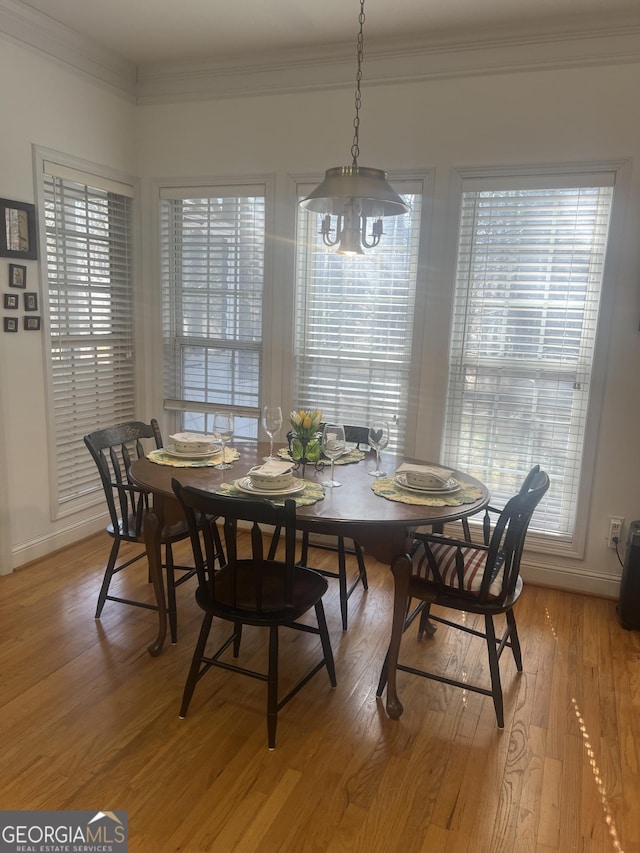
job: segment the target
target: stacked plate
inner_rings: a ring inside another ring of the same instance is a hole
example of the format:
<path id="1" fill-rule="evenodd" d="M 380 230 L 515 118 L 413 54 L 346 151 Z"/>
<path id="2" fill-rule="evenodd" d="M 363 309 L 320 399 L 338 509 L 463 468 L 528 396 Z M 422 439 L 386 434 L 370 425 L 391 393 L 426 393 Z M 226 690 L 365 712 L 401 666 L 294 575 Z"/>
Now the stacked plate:
<path id="1" fill-rule="evenodd" d="M 234 481 L 234 485 L 239 491 L 256 496 L 281 496 L 297 494 L 303 491 L 305 487 L 305 481 L 295 477 L 288 485 L 283 487 L 271 486 L 266 485 L 259 487 L 253 482 L 249 476 L 247 476 Z"/>
<path id="2" fill-rule="evenodd" d="M 213 436 L 189 433 L 177 433 L 169 437 L 174 441 L 163 449 L 170 457 L 195 460 L 207 459 L 222 452 L 222 446 L 219 440 Z"/>
<path id="3" fill-rule="evenodd" d="M 393 478 L 394 484 L 407 491 L 420 494 L 448 494 L 456 492 L 461 488 L 459 483 L 456 479 L 451 477 L 443 480 L 441 484 L 430 484 L 427 486 L 419 486 L 415 484 L 409 484 L 407 481 L 407 471 L 397 471 Z"/>
<path id="4" fill-rule="evenodd" d="M 164 451 L 168 456 L 179 459 L 184 459 L 197 460 L 208 459 L 216 455 L 220 454 L 222 449 L 220 445 L 217 446 L 207 451 L 186 450 L 188 451 L 179 450 L 173 445 L 169 445 L 163 448 Z"/>

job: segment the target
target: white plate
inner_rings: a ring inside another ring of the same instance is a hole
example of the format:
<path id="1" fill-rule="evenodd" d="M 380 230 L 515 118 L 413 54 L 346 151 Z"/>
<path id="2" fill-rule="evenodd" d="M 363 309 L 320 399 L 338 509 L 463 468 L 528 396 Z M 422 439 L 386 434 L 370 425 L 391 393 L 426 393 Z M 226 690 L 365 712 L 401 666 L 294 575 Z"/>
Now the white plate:
<path id="1" fill-rule="evenodd" d="M 244 477 L 234 482 L 235 487 L 242 492 L 259 496 L 279 496 L 296 494 L 304 490 L 305 486 L 305 481 L 297 479 L 288 486 L 280 489 L 259 489 L 253 484 L 249 477 Z"/>
<path id="2" fill-rule="evenodd" d="M 394 475 L 393 479 L 395 484 L 406 490 L 417 493 L 449 494 L 458 491 L 461 487 L 457 480 L 453 478 L 449 478 L 443 486 L 438 488 L 426 488 L 418 487 L 407 484 L 406 479 L 406 473 L 402 472 Z"/>
<path id="3" fill-rule="evenodd" d="M 183 452 L 176 449 L 174 445 L 170 445 L 162 449 L 166 452 L 168 456 L 175 458 L 190 459 L 194 460 L 199 459 L 206 459 L 221 453 L 222 447 L 220 446 L 213 451 L 201 452 L 195 451 Z"/>

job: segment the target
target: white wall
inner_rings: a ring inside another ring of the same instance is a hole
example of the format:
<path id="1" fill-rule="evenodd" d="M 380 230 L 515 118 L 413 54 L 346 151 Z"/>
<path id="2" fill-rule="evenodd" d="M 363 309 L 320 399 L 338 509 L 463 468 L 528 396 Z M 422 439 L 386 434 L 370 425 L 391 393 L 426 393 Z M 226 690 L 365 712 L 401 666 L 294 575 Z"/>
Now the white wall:
<path id="1" fill-rule="evenodd" d="M 35 53 L 0 37 L 0 114 L 3 118 L 0 139 L 0 198 L 35 203 L 31 145 L 36 144 L 128 172 L 134 169 L 134 104 L 46 59 Z M 16 334 L 0 333 L 0 466 L 0 574 L 88 533 L 83 524 L 93 513 L 56 523 L 50 521 L 44 398 L 42 333 L 20 331 Z M 39 262 L 21 261 L 27 268 L 27 290 L 38 290 Z M 0 279 L 2 292 L 8 291 L 8 259 L 0 257 Z M 101 520 L 92 524 L 95 529 L 103 525 Z"/>
<path id="2" fill-rule="evenodd" d="M 452 170 L 459 167 L 494 164 L 631 158 L 633 165 L 624 232 L 617 253 L 617 274 L 612 283 L 611 343 L 604 365 L 606 384 L 589 521 L 589 536 L 584 560 L 554 559 L 544 555 L 528 555 L 527 575 L 536 580 L 615 596 L 620 569 L 614 554 L 604 547 L 610 513 L 630 519 L 640 518 L 640 495 L 637 438 L 640 421 L 640 383 L 635 368 L 640 358 L 640 177 L 635 166 L 640 158 L 640 115 L 636 109 L 640 63 L 454 78 L 368 87 L 365 73 L 361 119 L 361 164 L 390 169 L 435 168 L 435 210 L 445 213 Z M 0 115 L 16 117 L 9 133 L 0 134 L 0 196 L 33 202 L 32 142 L 143 177 L 144 269 L 140 303 L 145 324 L 143 353 L 152 364 L 158 341 L 158 283 L 155 266 L 151 191 L 154 179 L 272 173 L 276 179 L 277 204 L 285 206 L 292 188 L 291 174 L 321 173 L 326 167 L 350 163 L 353 109 L 351 88 L 136 107 L 30 51 L 0 41 Z M 40 335 L 0 335 L 0 463 L 5 471 L 0 484 L 0 537 L 10 508 L 10 561 L 14 567 L 87 531 L 84 518 L 54 525 L 49 519 Z M 431 365 L 442 359 L 445 330 L 429 327 L 426 317 L 424 373 L 432 376 Z M 447 284 L 438 274 L 437 247 L 424 275 L 431 299 L 440 298 Z M 148 373 L 149 411 L 160 412 L 162 399 L 158 380 Z M 426 417 L 424 434 L 417 438 L 427 453 L 438 443 Z M 291 298 L 291 280 L 281 275 L 276 282 L 282 302 Z M 438 388 L 425 387 L 426 408 L 440 405 Z M 6 279 L 5 259 L 0 259 L 0 275 Z M 36 262 L 27 262 L 30 276 L 35 274 Z M 20 76 L 12 72 L 20 62 Z"/>

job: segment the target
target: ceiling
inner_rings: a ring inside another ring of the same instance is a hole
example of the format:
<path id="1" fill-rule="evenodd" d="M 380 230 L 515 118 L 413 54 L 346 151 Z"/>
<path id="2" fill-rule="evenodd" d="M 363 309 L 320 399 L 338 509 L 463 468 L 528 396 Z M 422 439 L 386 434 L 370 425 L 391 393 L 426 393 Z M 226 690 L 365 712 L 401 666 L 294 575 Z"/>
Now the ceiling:
<path id="1" fill-rule="evenodd" d="M 154 63 L 218 59 L 302 49 L 311 51 L 328 46 L 354 44 L 358 29 L 359 0 L 186 0 L 22 0 L 16 4 L 46 15 L 52 26 L 63 25 L 80 36 L 138 66 Z M 575 29 L 606 29 L 626 18 L 640 23 L 640 0 L 366 0 L 365 43 L 383 50 L 386 43 L 427 37 L 452 38 L 458 33 L 473 34 L 544 32 L 568 35 Z"/>

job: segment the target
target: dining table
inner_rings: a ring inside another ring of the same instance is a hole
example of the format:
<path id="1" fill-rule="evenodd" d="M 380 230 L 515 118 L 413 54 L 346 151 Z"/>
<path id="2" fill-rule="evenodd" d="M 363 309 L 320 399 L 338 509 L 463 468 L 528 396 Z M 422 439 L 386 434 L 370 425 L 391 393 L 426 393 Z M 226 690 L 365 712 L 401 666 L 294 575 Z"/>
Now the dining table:
<path id="1" fill-rule="evenodd" d="M 387 452 L 380 454 L 387 477 L 371 477 L 376 465 L 376 453 L 352 448 L 335 465 L 335 475 L 342 485 L 331 488 L 320 485 L 327 477 L 330 462 L 326 459 L 326 467 L 310 463 L 294 471 L 294 476 L 304 479 L 304 489 L 290 496 L 297 501 L 296 517 L 302 529 L 320 534 L 340 535 L 357 541 L 366 552 L 380 562 L 389 565 L 394 575 L 393 621 L 404 622 L 410 573 L 406 560 L 396 559 L 409 552 L 412 531 L 425 525 L 438 532 L 447 524 L 480 512 L 489 502 L 489 492 L 484 484 L 463 471 L 446 469 L 459 485 L 455 491 L 425 495 L 422 491 L 398 484 L 397 469 L 408 464 L 424 466 L 430 463 Z M 144 519 L 144 533 L 150 572 L 158 608 L 158 635 L 147 649 L 152 656 L 160 655 L 166 638 L 167 615 L 161 553 L 160 535 L 162 527 L 183 520 L 182 512 L 172 487 L 174 477 L 183 485 L 238 497 L 248 493 L 241 489 L 251 468 L 261 464 L 269 452 L 269 443 L 235 441 L 233 447 L 225 450 L 232 467 L 224 469 L 216 468 L 215 459 L 184 460 L 163 450 L 154 451 L 132 462 L 129 474 L 133 483 L 152 494 L 152 504 Z M 390 717 L 398 719 L 403 709 L 397 694 L 395 667 L 390 667 L 387 688 L 386 709 Z M 280 457 L 286 460 L 289 456 L 286 447 L 279 450 Z M 265 498 L 282 502 L 289 495 Z M 399 649 L 389 649 L 390 658 L 398 655 Z"/>

